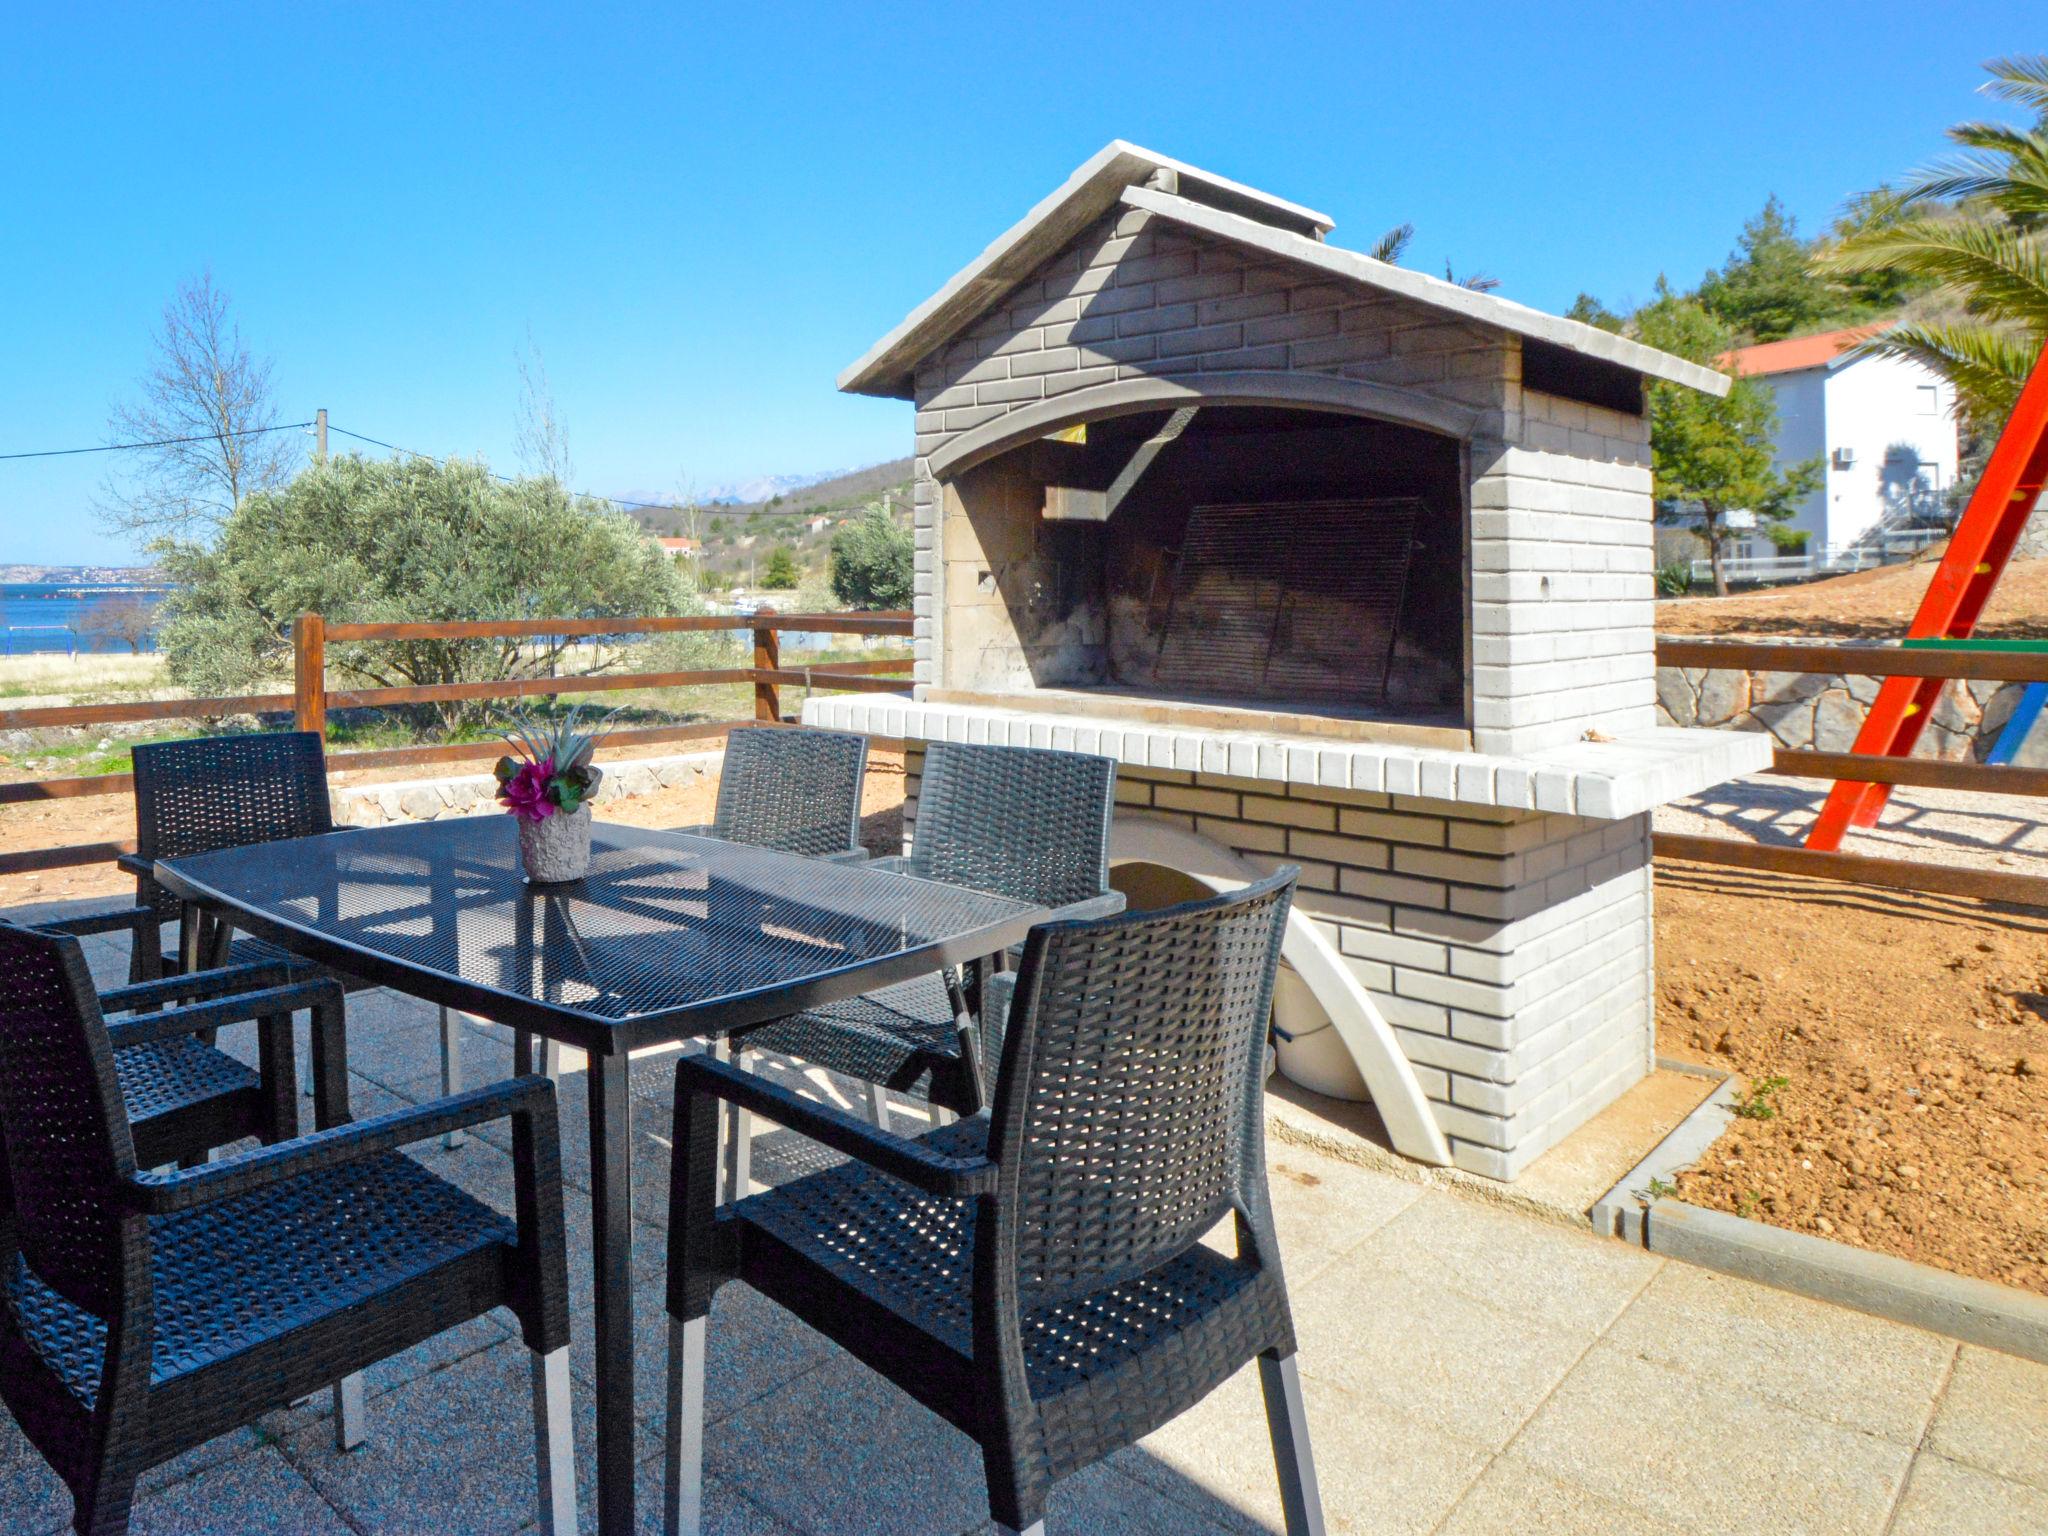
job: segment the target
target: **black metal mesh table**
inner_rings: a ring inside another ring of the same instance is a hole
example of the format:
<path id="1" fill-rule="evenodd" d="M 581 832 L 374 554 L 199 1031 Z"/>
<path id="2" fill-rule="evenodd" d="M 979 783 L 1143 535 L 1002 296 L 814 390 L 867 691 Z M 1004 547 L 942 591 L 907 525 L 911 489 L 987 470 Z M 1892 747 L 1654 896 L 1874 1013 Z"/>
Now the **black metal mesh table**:
<path id="1" fill-rule="evenodd" d="M 582 881 L 530 886 L 520 872 L 513 819 L 493 816 L 339 832 L 161 861 L 155 871 L 162 886 L 266 940 L 350 974 L 588 1051 L 594 1246 L 600 1530 L 632 1531 L 634 1466 L 629 1051 L 638 1047 L 718 1034 L 1010 948 L 1045 914 L 1030 904 L 858 865 L 836 865 L 706 838 L 607 824 L 594 828 L 592 865 Z"/>

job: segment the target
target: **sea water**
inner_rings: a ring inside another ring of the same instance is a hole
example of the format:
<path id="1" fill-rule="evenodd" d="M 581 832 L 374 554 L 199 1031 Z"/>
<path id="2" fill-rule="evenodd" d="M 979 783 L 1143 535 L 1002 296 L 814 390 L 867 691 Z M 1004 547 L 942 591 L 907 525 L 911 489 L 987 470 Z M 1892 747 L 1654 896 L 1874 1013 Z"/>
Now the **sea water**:
<path id="1" fill-rule="evenodd" d="M 94 609 L 112 602 L 140 599 L 153 604 L 161 600 L 165 587 L 109 583 L 0 583 L 0 656 L 45 653 L 65 654 L 92 651 L 124 653 L 130 648 L 124 638 L 96 631 L 89 617 Z M 154 650 L 153 635 L 142 642 L 143 651 Z"/>

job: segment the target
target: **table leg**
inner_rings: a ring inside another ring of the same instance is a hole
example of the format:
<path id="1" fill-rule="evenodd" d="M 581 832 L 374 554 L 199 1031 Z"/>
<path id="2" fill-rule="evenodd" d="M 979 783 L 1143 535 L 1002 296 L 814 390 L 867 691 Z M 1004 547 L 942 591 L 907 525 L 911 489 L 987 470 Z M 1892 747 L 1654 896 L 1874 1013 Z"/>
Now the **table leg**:
<path id="1" fill-rule="evenodd" d="M 631 1177 L 631 1121 L 627 1055 L 592 1052 L 587 1063 L 594 1261 L 598 1526 L 603 1536 L 627 1536 L 635 1530 L 634 1500 L 635 1438 Z"/>

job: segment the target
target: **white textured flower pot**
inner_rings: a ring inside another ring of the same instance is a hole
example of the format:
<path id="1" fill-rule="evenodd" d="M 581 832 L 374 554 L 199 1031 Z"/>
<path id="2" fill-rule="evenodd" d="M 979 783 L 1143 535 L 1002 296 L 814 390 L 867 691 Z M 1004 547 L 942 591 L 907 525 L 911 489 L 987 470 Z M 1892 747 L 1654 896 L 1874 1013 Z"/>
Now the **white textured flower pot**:
<path id="1" fill-rule="evenodd" d="M 592 769 L 592 782 L 582 804 L 572 813 L 559 812 L 539 821 L 519 820 L 519 842 L 522 864 L 529 880 L 536 883 L 558 883 L 580 879 L 587 871 L 591 856 L 592 816 L 590 805 L 603 778 L 600 771 Z"/>

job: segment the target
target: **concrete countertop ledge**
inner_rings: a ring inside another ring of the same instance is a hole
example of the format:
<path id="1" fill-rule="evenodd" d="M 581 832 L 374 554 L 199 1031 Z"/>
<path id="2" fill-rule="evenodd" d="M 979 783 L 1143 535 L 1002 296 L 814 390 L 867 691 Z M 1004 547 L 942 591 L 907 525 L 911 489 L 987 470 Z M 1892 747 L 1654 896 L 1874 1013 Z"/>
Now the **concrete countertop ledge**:
<path id="1" fill-rule="evenodd" d="M 1228 730 L 1129 724 L 1084 716 L 966 704 L 921 702 L 903 694 L 810 698 L 803 707 L 804 724 L 897 739 L 1040 747 L 1098 753 L 1129 766 L 1225 775 L 1248 780 L 1408 796 L 1506 809 L 1562 813 L 1598 819 L 1621 820 L 1771 765 L 1773 740 L 1766 734 L 1708 729 L 1657 728 L 1603 742 L 1579 742 L 1512 757 Z"/>

